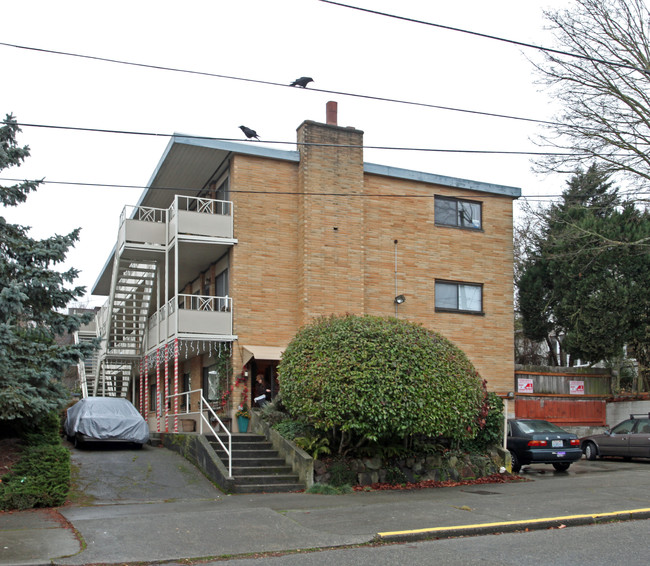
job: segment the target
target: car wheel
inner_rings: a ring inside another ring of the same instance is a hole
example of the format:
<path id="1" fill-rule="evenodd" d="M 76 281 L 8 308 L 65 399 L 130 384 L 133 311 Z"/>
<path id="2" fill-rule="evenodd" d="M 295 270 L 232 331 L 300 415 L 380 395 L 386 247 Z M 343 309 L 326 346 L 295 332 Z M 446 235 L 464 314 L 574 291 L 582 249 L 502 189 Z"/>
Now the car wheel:
<path id="1" fill-rule="evenodd" d="M 73 443 L 74 447 L 79 449 L 81 448 L 83 444 L 83 440 L 77 435 L 75 435 L 73 441 Z"/>
<path id="2" fill-rule="evenodd" d="M 570 462 L 557 462 L 552 464 L 556 471 L 558 471 L 563 472 L 568 470 L 571 464 Z"/>
<path id="3" fill-rule="evenodd" d="M 596 460 L 597 456 L 597 449 L 594 443 L 592 442 L 587 442 L 584 447 L 583 451 L 585 455 L 586 459 L 591 461 Z"/>
<path id="4" fill-rule="evenodd" d="M 512 472 L 514 473 L 518 473 L 521 469 L 522 466 L 518 458 L 514 452 L 510 451 L 511 456 L 512 468 Z"/>

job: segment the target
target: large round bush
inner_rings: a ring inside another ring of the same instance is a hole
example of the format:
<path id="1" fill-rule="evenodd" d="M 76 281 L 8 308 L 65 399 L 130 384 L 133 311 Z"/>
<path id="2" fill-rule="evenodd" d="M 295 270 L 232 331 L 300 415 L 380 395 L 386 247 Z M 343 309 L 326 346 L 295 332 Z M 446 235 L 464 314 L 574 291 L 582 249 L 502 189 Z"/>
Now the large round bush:
<path id="1" fill-rule="evenodd" d="M 442 335 L 415 324 L 393 318 L 346 315 L 320 318 L 299 331 L 283 354 L 278 370 L 278 376 L 284 405 L 294 418 L 302 419 L 322 431 L 338 430 L 374 441 L 389 436 L 405 437 L 416 434 L 460 440 L 474 437 L 486 412 L 486 385 L 465 354 Z"/>

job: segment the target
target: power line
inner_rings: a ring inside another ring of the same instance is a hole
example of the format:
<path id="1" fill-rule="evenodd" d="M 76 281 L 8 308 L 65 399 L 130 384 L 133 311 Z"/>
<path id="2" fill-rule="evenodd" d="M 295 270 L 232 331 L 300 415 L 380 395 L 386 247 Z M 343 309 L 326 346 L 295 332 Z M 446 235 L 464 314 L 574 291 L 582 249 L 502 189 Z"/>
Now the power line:
<path id="1" fill-rule="evenodd" d="M 319 0 L 321 2 L 372 14 L 400 20 L 429 26 L 489 39 L 536 50 L 598 63 L 633 70 L 647 74 L 648 70 L 644 69 L 628 64 L 596 58 L 589 56 L 573 53 L 551 48 L 492 35 L 463 29 L 445 25 L 392 14 L 337 2 L 332 0 Z"/>
<path id="2" fill-rule="evenodd" d="M 296 142 L 268 140 L 263 140 L 264 144 L 309 146 L 316 147 L 325 147 L 355 149 L 366 149 L 400 151 L 413 151 L 443 153 L 481 154 L 492 155 L 514 155 L 561 156 L 570 154 L 555 152 L 539 152 L 514 150 L 510 151 L 504 150 L 474 150 L 435 148 L 413 147 L 385 146 L 330 144 L 307 142 Z M 87 132 L 156 137 L 176 137 L 228 142 L 247 143 L 259 143 L 254 141 L 233 138 L 163 133 L 83 127 L 25 123 L 15 123 L 20 127 L 27 127 Z"/>
<path id="3" fill-rule="evenodd" d="M 54 50 L 0 42 L 0 46 L 10 47 L 18 49 L 79 58 L 143 68 L 204 76 L 280 87 L 291 88 L 289 84 L 201 71 L 191 70 L 115 59 Z M 464 109 L 421 102 L 396 99 L 370 95 L 322 89 L 311 87 L 303 90 L 355 98 L 415 106 L 496 118 L 515 120 L 557 126 L 563 125 L 557 122 L 518 116 L 468 109 Z"/>
<path id="4" fill-rule="evenodd" d="M 281 191 L 231 190 L 230 193 L 241 194 L 263 194 L 309 196 L 343 196 L 385 198 L 431 198 L 435 195 L 378 194 L 368 193 L 349 193 L 313 192 Z M 0 181 L 16 183 L 26 182 L 55 185 L 62 185 L 95 188 L 134 189 L 143 190 L 152 188 L 147 185 L 138 185 L 72 181 L 62 181 L 42 179 L 25 179 L 1 177 Z M 541 201 L 564 198 L 565 194 L 538 194 L 536 195 L 520 195 L 519 200 L 528 200 Z M 154 190 L 173 191 L 194 191 L 198 193 L 204 190 L 203 188 L 189 187 L 175 187 L 157 186 Z M 650 191 L 637 191 L 629 189 L 620 191 L 619 196 L 642 196 L 646 194 L 650 195 Z"/>

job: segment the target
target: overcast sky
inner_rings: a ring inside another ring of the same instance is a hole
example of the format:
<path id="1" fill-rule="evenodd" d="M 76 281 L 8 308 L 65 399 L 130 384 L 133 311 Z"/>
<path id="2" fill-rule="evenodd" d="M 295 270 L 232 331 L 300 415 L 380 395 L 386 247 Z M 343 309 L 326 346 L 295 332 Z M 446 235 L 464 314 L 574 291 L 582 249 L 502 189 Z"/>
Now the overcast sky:
<path id="1" fill-rule="evenodd" d="M 540 60 L 539 52 L 490 39 L 348 9 L 315 0 L 35 1 L 3 2 L 0 43 L 285 84 L 304 74 L 314 78 L 311 88 L 535 119 L 551 119 L 555 110 L 548 94 L 539 90 L 529 58 Z M 529 139 L 540 129 L 535 123 L 222 78 L 131 66 L 0 45 L 0 114 L 14 113 L 20 123 L 163 134 L 179 133 L 241 140 L 240 124 L 256 129 L 262 140 L 296 142 L 296 128 L 306 119 L 324 122 L 326 101 L 337 100 L 339 125 L 363 129 L 365 146 L 510 151 L 538 151 Z M 0 171 L 1 178 L 44 178 L 48 181 L 24 205 L 1 212 L 10 221 L 32 226 L 31 235 L 38 238 L 82 228 L 81 239 L 66 262 L 82 271 L 77 283 L 91 289 L 116 240 L 119 215 L 124 205 L 136 203 L 142 190 L 118 186 L 146 186 L 168 142 L 168 137 L 76 131 L 25 126 L 18 142 L 31 147 L 31 156 L 22 167 Z M 571 0 L 399 0 L 343 0 L 349 4 L 513 40 L 549 46 L 553 45 L 542 10 L 571 7 Z M 365 149 L 364 161 L 521 188 L 525 197 L 560 194 L 566 178 L 534 176 L 529 156 L 488 155 Z M 58 183 L 115 185 L 100 187 Z M 93 298 L 90 304 L 101 304 L 103 299 Z M 291 144 L 271 147 L 295 149 Z"/>

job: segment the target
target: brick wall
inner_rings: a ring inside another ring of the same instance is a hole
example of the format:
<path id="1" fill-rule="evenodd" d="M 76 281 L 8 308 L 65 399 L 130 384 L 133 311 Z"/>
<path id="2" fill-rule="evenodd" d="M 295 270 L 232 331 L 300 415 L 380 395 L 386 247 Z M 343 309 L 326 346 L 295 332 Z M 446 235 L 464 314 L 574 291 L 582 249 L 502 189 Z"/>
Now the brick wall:
<path id="1" fill-rule="evenodd" d="M 240 344 L 283 346 L 289 342 L 298 328 L 316 316 L 349 312 L 394 317 L 395 280 L 399 294 L 404 294 L 408 300 L 398 307 L 398 315 L 440 332 L 465 351 L 493 391 L 511 390 L 513 377 L 512 198 L 363 173 L 362 149 L 300 145 L 301 164 L 244 155 L 233 155 L 231 167 L 236 245 L 231 258 L 231 294 L 234 299 L 234 326 Z M 484 315 L 434 312 L 434 284 L 436 278 L 484 284 Z M 460 197 L 482 202 L 483 231 L 456 229 L 434 225 L 434 194 Z M 299 142 L 362 146 L 363 131 L 305 121 L 298 130 Z M 240 368 L 241 353 L 235 344 L 234 368 Z M 413 195 L 408 199 L 390 195 Z M 257 190 L 258 194 L 238 193 Z"/>

